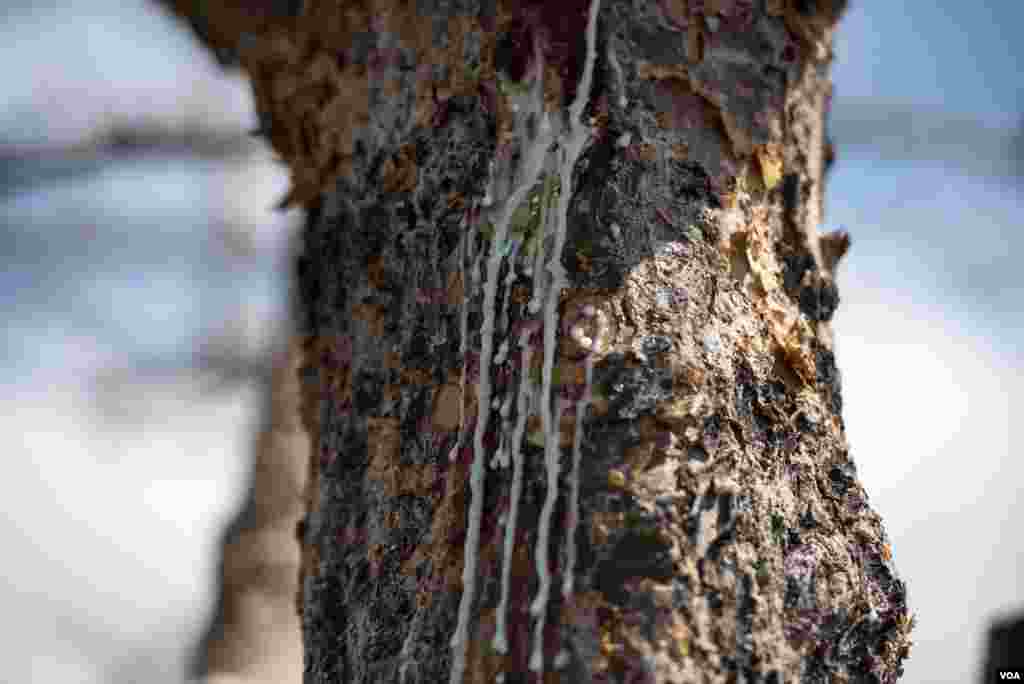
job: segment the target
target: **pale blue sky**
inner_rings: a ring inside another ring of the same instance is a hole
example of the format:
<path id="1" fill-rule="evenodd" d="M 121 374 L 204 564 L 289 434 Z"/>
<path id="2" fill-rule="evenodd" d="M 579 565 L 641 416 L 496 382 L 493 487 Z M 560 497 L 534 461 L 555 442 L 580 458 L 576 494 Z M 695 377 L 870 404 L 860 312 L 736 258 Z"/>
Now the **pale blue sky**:
<path id="1" fill-rule="evenodd" d="M 867 97 L 937 106 L 951 113 L 976 114 L 994 122 L 1016 123 L 1024 109 L 1024 84 L 1018 72 L 1024 61 L 1024 44 L 1020 34 L 1024 21 L 1024 4 L 1015 0 L 939 0 L 896 2 L 885 0 L 852 0 L 837 37 L 835 70 L 836 98 Z"/>

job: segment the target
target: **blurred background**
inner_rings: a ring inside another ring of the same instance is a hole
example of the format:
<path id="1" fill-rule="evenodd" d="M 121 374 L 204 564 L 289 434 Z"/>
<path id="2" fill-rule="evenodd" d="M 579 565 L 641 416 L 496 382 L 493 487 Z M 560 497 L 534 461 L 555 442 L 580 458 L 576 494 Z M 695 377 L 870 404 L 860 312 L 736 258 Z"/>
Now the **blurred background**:
<path id="1" fill-rule="evenodd" d="M 12 682 L 182 682 L 195 664 L 191 651 L 215 608 L 218 551 L 224 527 L 244 503 L 260 432 L 268 426 L 267 386 L 288 339 L 286 266 L 299 216 L 271 210 L 286 190 L 287 176 L 261 141 L 247 134 L 257 126 L 247 83 L 236 73 L 222 71 L 181 24 L 143 0 L 22 1 L 0 5 L 0 256 L 5 330 L 0 345 L 6 465 L 0 484 L 0 536 L 6 565 L 0 583 L 1 680 Z M 990 621 L 1024 609 L 1024 504 L 1016 501 L 1024 468 L 1010 441 L 1011 412 L 1023 390 L 1024 280 L 1017 262 L 1024 245 L 1022 42 L 1016 39 L 1024 9 L 1017 1 L 910 3 L 853 2 L 839 30 L 831 131 L 839 156 L 829 179 L 825 229 L 849 230 L 854 244 L 840 271 L 842 303 L 835 319 L 849 438 L 862 480 L 887 526 L 918 623 L 904 683 L 977 682 Z"/>
<path id="2" fill-rule="evenodd" d="M 0 63 L 4 63 L 0 103 L 0 299 L 6 320 L 0 346 L 3 381 L 1 418 L 6 461 L 0 484 L 0 534 L 4 563 L 0 588 L 0 682 L 182 682 L 193 667 L 195 646 L 215 609 L 221 534 L 243 504 L 268 414 L 267 391 L 273 361 L 288 341 L 286 259 L 299 216 L 271 210 L 287 189 L 287 172 L 249 131 L 257 127 L 249 86 L 238 73 L 224 72 L 181 23 L 144 0 L 84 0 L 80 2 L 7 2 L 0 11 Z M 262 614 L 265 622 L 279 621 L 259 595 L 243 609 Z M 283 624 L 294 614 L 294 591 L 288 593 Z M 294 523 L 276 536 L 294 537 Z M 266 584 L 266 571 L 253 581 Z"/>

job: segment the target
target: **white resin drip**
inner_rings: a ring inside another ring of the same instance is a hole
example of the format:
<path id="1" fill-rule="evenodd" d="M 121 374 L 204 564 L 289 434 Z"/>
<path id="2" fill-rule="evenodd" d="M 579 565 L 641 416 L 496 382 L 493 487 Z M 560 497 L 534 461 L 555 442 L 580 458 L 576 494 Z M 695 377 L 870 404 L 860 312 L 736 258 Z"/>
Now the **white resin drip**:
<path id="1" fill-rule="evenodd" d="M 481 201 L 482 207 L 489 207 L 493 204 L 494 186 L 495 172 L 494 174 L 495 164 L 495 159 L 492 158 L 489 163 L 488 172 L 488 181 L 484 196 Z"/>
<path id="2" fill-rule="evenodd" d="M 463 289 L 463 300 L 460 315 L 460 330 L 459 355 L 462 360 L 462 371 L 460 377 L 459 429 L 456 443 L 449 453 L 449 461 L 454 463 L 462 446 L 465 421 L 465 401 L 467 366 L 468 362 L 466 355 L 468 330 L 469 293 L 471 289 L 471 284 L 468 280 L 470 274 L 466 266 L 466 262 L 473 244 L 475 235 L 475 226 L 465 225 L 464 231 L 459 250 L 459 260 Z"/>
<path id="3" fill-rule="evenodd" d="M 607 59 L 616 77 L 620 92 L 617 104 L 620 108 L 625 109 L 628 105 L 628 100 L 625 94 L 625 83 L 622 69 L 618 61 L 610 41 L 608 42 L 606 53 Z"/>
<path id="4" fill-rule="evenodd" d="M 523 458 L 521 448 L 522 440 L 529 411 L 530 386 L 529 369 L 532 357 L 532 350 L 527 341 L 528 334 L 524 334 L 521 343 L 522 372 L 521 372 L 517 406 L 517 418 L 509 450 L 513 459 L 513 477 L 510 495 L 510 507 L 505 531 L 499 604 L 497 608 L 495 633 L 492 644 L 495 651 L 502 654 L 507 653 L 508 647 L 506 634 L 507 606 L 510 584 L 511 561 L 513 552 L 519 506 L 522 488 Z"/>
<path id="5" fill-rule="evenodd" d="M 530 670 L 536 672 L 543 671 L 543 638 L 551 581 L 548 565 L 548 539 L 550 534 L 551 518 L 558 494 L 559 449 L 559 425 L 563 402 L 559 401 L 552 415 L 551 403 L 560 293 L 567 285 L 566 273 L 561 261 L 565 242 L 568 207 L 572 192 L 572 173 L 579 156 L 590 135 L 590 128 L 581 124 L 579 120 L 588 99 L 596 54 L 596 31 L 600 0 L 592 0 L 586 35 L 587 53 L 582 76 L 569 112 L 570 133 L 567 140 L 562 141 L 560 168 L 561 191 L 556 219 L 553 249 L 547 267 L 551 280 L 545 294 L 543 384 L 540 400 L 540 409 L 545 440 L 545 462 L 547 470 L 547 490 L 539 521 L 535 554 L 539 585 L 537 595 L 530 607 L 530 612 L 537 617 L 534 633 L 534 641 L 529 663 Z"/>
<path id="6" fill-rule="evenodd" d="M 451 642 L 453 660 L 450 675 L 450 684 L 461 684 L 464 676 L 471 608 L 474 599 L 479 548 L 479 538 L 484 496 L 485 450 L 483 442 L 490 416 L 491 391 L 490 374 L 493 359 L 497 293 L 503 256 L 501 248 L 508 236 L 509 226 L 513 213 L 533 186 L 542 169 L 553 139 L 550 126 L 541 125 L 537 138 L 528 139 L 525 123 L 531 113 L 544 118 L 543 105 L 543 63 L 538 53 L 536 76 L 530 94 L 518 98 L 522 115 L 516 117 L 514 138 L 524 142 L 522 174 L 515 185 L 515 189 L 495 213 L 499 214 L 488 259 L 483 304 L 484 318 L 481 330 L 481 349 L 477 390 L 478 410 L 473 446 L 473 459 L 470 470 L 470 500 L 464 551 L 462 580 L 463 588 L 459 606 L 457 624 Z"/>
<path id="7" fill-rule="evenodd" d="M 574 436 L 572 469 L 570 479 L 569 526 L 566 539 L 566 563 L 563 579 L 562 595 L 567 600 L 572 593 L 574 584 L 574 571 L 576 560 L 575 537 L 579 522 L 579 490 L 581 451 L 584 418 L 588 407 L 592 399 L 593 366 L 593 355 L 588 355 L 585 360 L 585 385 L 583 395 L 577 404 Z"/>
<path id="8" fill-rule="evenodd" d="M 506 338 L 499 347 L 499 348 L 495 357 L 494 362 L 497 365 L 503 364 L 505 362 L 508 352 L 508 341 Z"/>
<path id="9" fill-rule="evenodd" d="M 505 281 L 506 288 L 510 288 L 518 278 L 515 268 L 515 261 L 521 248 L 522 244 L 521 242 L 517 241 L 514 246 L 509 256 L 510 266 Z"/>
<path id="10" fill-rule="evenodd" d="M 507 304 L 511 294 L 512 284 L 516 281 L 515 267 L 516 259 L 522 242 L 517 239 L 513 239 L 509 247 L 509 252 L 507 256 L 508 264 L 508 271 L 504 281 L 504 289 L 501 306 L 499 308 L 501 315 L 501 319 L 498 332 L 505 335 L 508 324 L 508 311 Z"/>

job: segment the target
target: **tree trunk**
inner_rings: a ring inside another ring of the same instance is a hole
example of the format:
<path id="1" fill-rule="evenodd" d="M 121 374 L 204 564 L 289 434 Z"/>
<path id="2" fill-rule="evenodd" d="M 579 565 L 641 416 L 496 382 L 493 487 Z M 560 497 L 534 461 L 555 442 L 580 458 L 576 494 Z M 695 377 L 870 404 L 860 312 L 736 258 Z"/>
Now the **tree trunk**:
<path id="1" fill-rule="evenodd" d="M 306 1 L 296 15 L 251 20 L 233 34 L 231 9 L 192 18 L 213 44 L 235 51 L 251 76 L 265 134 L 293 171 L 293 188 L 285 202 L 309 209 L 298 275 L 307 343 L 302 409 L 315 444 L 304 543 L 303 622 L 306 682 L 894 682 L 902 672 L 912 621 L 880 519 L 869 506 L 844 439 L 840 385 L 828 322 L 839 301 L 831 270 L 849 242 L 843 234 L 818 239 L 828 145 L 824 130 L 832 29 L 844 4 L 841 0 L 485 1 Z"/>
<path id="2" fill-rule="evenodd" d="M 301 630 L 296 609 L 300 555 L 295 539 L 296 526 L 304 515 L 310 445 L 299 413 L 300 395 L 296 371 L 301 362 L 301 340 L 294 340 L 273 356 L 273 367 L 266 381 L 262 422 L 254 442 L 254 463 L 246 503 L 225 534 L 222 542 L 218 601 L 212 623 L 198 647 L 192 674 L 205 676 L 208 684 L 243 682 L 247 684 L 293 684 L 302 680 Z"/>

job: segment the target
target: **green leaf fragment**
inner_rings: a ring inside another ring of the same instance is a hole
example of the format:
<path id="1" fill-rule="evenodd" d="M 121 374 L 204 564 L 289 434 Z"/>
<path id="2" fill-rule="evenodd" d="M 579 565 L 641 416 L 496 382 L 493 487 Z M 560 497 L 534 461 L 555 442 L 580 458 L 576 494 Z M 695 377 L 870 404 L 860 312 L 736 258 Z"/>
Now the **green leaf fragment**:
<path id="1" fill-rule="evenodd" d="M 524 203 L 517 208 L 513 213 L 511 220 L 511 227 L 513 234 L 525 235 L 530 231 L 531 217 L 531 210 L 528 203 Z"/>
<path id="2" fill-rule="evenodd" d="M 544 178 L 544 195 L 545 201 L 549 207 L 551 207 L 554 199 L 560 192 L 560 176 L 552 174 Z"/>
<path id="3" fill-rule="evenodd" d="M 504 95 L 523 96 L 529 93 L 531 84 L 530 81 L 517 82 L 510 79 L 499 73 L 498 84 L 500 92 Z"/>

